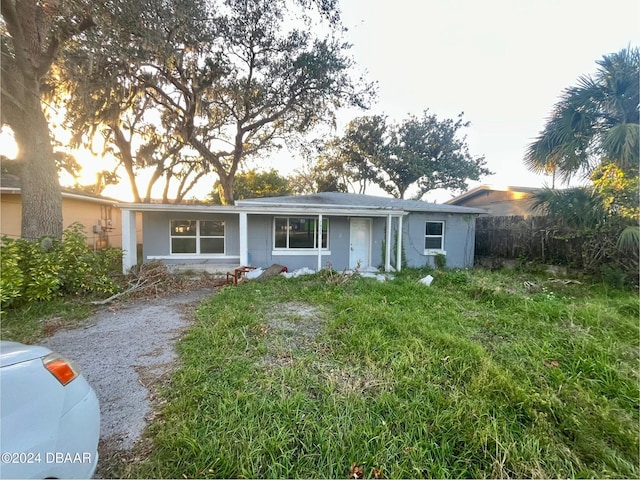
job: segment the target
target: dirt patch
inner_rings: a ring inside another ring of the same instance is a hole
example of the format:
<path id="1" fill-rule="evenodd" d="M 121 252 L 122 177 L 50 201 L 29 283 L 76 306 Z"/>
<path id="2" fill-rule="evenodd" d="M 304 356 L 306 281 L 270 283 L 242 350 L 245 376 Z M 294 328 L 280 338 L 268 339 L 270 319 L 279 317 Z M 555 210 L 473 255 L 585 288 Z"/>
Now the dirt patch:
<path id="1" fill-rule="evenodd" d="M 495 352 L 499 348 L 506 344 L 510 344 L 513 340 L 513 336 L 505 332 L 497 333 L 487 328 L 487 329 L 477 331 L 477 332 L 470 336 L 470 340 L 477 342 L 487 349 L 488 352 Z"/>
<path id="2" fill-rule="evenodd" d="M 270 354 L 265 357 L 280 357 L 289 355 L 298 350 L 310 350 L 319 335 L 324 331 L 325 323 L 322 313 L 318 307 L 299 302 L 287 302 L 280 305 L 265 316 L 264 332 L 266 344 Z M 265 362 L 269 362 L 269 358 L 265 358 Z"/>
<path id="3" fill-rule="evenodd" d="M 319 374 L 330 387 L 334 391 L 346 395 L 374 395 L 383 390 L 389 389 L 393 384 L 391 380 L 386 378 L 379 372 L 375 372 L 368 368 L 364 368 L 353 365 L 345 365 L 340 368 L 330 365 L 316 365 Z"/>
<path id="4" fill-rule="evenodd" d="M 373 394 L 389 387 L 393 382 L 379 372 L 353 364 L 337 365 L 333 359 L 330 346 L 322 340 L 322 334 L 325 330 L 326 322 L 323 317 L 323 313 L 318 307 L 300 302 L 288 302 L 280 305 L 266 315 L 265 322 L 256 329 L 260 337 L 263 337 L 267 351 L 257 365 L 270 369 L 278 367 L 292 367 L 299 361 L 309 362 L 309 367 L 322 382 L 328 385 L 331 390 L 344 395 L 359 394 Z"/>

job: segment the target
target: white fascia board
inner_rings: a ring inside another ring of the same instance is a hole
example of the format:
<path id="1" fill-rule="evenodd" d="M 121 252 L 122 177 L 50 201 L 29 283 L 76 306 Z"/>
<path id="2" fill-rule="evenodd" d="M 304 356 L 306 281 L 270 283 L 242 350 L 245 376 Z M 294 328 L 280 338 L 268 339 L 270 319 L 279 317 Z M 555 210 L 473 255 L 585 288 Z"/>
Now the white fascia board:
<path id="1" fill-rule="evenodd" d="M 83 201 L 96 203 L 105 204 L 113 206 L 118 206 L 119 201 L 111 199 L 104 199 L 92 197 L 84 196 L 85 195 L 63 192 L 62 193 L 62 197 L 67 198 L 79 200 Z"/>
<path id="2" fill-rule="evenodd" d="M 348 216 L 376 216 L 385 217 L 389 215 L 398 216 L 408 215 L 407 211 L 374 207 L 356 207 L 334 206 L 304 205 L 286 206 L 287 205 L 223 206 L 190 205 L 156 204 L 120 204 L 119 207 L 124 210 L 147 212 L 169 212 L 192 213 L 245 213 L 255 215 L 298 215 L 302 214 L 311 215 Z"/>
<path id="3" fill-rule="evenodd" d="M 119 206 L 119 201 L 114 199 L 93 197 L 80 194 L 71 193 L 67 192 L 61 192 L 61 196 L 64 198 L 74 199 L 87 202 L 97 203 L 109 205 L 114 206 Z M 0 187 L 0 193 L 5 194 L 21 194 L 21 188 L 17 187 Z"/>
<path id="4" fill-rule="evenodd" d="M 168 204 L 157 204 L 135 203 L 122 203 L 118 205 L 122 210 L 129 210 L 139 212 L 175 212 L 202 213 L 238 213 L 243 211 L 234 206 L 204 205 L 190 205 Z"/>

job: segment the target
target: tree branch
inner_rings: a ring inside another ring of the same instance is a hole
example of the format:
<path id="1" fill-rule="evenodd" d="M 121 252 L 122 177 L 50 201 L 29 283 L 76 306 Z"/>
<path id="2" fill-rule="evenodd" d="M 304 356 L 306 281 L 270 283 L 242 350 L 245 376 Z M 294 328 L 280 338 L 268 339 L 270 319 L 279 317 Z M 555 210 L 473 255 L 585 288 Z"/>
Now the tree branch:
<path id="1" fill-rule="evenodd" d="M 15 62 L 16 66 L 24 76 L 28 71 L 33 75 L 34 66 L 30 64 L 29 59 L 30 56 L 27 45 L 28 45 L 23 29 L 20 23 L 20 17 L 16 10 L 16 2 L 9 0 L 1 0 L 1 10 L 2 16 L 6 24 L 8 31 L 12 38 L 12 43 L 14 48 Z M 28 16 L 23 13 L 23 16 Z"/>
<path id="2" fill-rule="evenodd" d="M 59 36 L 53 36 L 45 51 L 39 56 L 38 61 L 37 73 L 40 78 L 47 73 L 57 54 L 59 46 L 74 36 L 85 31 L 90 28 L 96 26 L 95 22 L 91 16 L 86 16 L 77 27 L 65 28 L 61 28 L 62 34 Z"/>

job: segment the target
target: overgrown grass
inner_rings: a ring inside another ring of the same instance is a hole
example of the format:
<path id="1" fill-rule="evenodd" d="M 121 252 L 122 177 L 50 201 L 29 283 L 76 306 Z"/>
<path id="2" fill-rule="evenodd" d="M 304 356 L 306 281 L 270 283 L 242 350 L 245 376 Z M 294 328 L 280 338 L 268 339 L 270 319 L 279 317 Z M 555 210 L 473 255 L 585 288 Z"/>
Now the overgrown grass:
<path id="1" fill-rule="evenodd" d="M 149 430 L 153 451 L 147 460 L 127 467 L 121 474 L 132 477 L 347 478 L 353 463 L 363 467 L 364 477 L 371 477 L 378 468 L 386 478 L 429 477 L 484 478 L 639 477 L 639 339 L 637 294 L 578 284 L 567 284 L 516 273 L 473 271 L 438 271 L 430 288 L 417 283 L 426 272 L 412 270 L 384 283 L 359 277 L 341 285 L 333 285 L 320 275 L 224 288 L 199 309 L 199 322 L 179 344 L 182 363 L 165 394 L 167 404 Z"/>
<path id="2" fill-rule="evenodd" d="M 72 327 L 92 313 L 93 309 L 87 302 L 66 297 L 60 297 L 45 301 L 34 302 L 0 312 L 0 339 L 5 340 L 15 341 L 27 344 L 32 344 L 53 333 L 58 329 Z"/>

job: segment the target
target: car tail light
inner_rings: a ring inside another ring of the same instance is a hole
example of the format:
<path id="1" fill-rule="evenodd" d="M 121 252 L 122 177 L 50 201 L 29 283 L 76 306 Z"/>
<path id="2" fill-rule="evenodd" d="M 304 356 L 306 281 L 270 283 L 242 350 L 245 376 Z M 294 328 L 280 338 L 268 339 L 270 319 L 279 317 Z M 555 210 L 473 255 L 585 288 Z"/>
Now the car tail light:
<path id="1" fill-rule="evenodd" d="M 66 385 L 77 377 L 78 375 L 71 363 L 59 355 L 54 353 L 53 353 L 46 356 L 42 359 L 44 366 L 62 385 Z"/>

